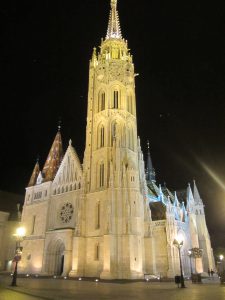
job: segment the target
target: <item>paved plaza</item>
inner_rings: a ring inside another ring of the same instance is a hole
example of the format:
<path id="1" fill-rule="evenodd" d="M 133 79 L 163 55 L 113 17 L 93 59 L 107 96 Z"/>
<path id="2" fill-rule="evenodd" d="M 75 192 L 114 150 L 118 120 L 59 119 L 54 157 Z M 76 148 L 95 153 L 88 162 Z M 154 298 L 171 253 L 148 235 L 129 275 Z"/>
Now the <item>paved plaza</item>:
<path id="1" fill-rule="evenodd" d="M 11 278 L 8 276 L 0 276 L 0 300 L 29 300 L 38 299 L 65 300 L 69 299 L 80 300 L 107 300 L 111 299 L 122 300 L 128 299 L 143 300 L 211 300 L 225 300 L 225 286 L 220 285 L 218 281 L 208 281 L 205 283 L 198 285 L 186 282 L 187 288 L 185 289 L 178 289 L 174 283 L 156 282 L 111 283 L 88 281 L 67 280 L 59 279 L 18 278 L 18 287 L 10 287 Z"/>

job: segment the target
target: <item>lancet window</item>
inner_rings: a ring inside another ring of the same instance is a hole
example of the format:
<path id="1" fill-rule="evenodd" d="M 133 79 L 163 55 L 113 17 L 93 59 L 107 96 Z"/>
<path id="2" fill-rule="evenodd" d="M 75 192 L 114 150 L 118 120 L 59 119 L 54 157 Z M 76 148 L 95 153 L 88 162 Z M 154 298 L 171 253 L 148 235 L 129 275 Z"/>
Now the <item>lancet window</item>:
<path id="1" fill-rule="evenodd" d="M 100 227 L 100 202 L 97 202 L 96 207 L 96 229 L 99 229 Z"/>
<path id="2" fill-rule="evenodd" d="M 99 184 L 100 188 L 104 186 L 104 165 L 102 162 L 100 165 L 100 169 Z"/>
<path id="3" fill-rule="evenodd" d="M 114 109 L 118 109 L 119 105 L 119 91 L 117 90 L 116 89 L 113 93 L 113 107 Z"/>
<path id="4" fill-rule="evenodd" d="M 100 91 L 99 93 L 98 102 L 98 112 L 105 110 L 105 93 L 104 91 Z"/>

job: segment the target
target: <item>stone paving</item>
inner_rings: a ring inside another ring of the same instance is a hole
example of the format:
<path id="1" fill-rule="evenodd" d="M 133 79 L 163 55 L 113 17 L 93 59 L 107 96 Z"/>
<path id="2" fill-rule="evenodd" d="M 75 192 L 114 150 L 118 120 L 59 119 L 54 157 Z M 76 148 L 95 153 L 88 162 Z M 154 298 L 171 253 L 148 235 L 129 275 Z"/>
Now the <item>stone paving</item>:
<path id="1" fill-rule="evenodd" d="M 220 285 L 218 280 L 211 281 L 198 285 L 186 282 L 187 288 L 185 289 L 178 289 L 174 283 L 149 282 L 117 283 L 111 283 L 88 281 L 81 281 L 57 279 L 44 279 L 18 278 L 18 287 L 10 287 L 11 279 L 9 276 L 0 276 L 0 300 L 31 300 L 35 299 L 62 300 L 72 299 L 79 300 L 109 300 L 113 299 L 120 300 L 133 300 L 131 299 L 140 300 L 211 300 L 225 300 L 225 285 Z"/>

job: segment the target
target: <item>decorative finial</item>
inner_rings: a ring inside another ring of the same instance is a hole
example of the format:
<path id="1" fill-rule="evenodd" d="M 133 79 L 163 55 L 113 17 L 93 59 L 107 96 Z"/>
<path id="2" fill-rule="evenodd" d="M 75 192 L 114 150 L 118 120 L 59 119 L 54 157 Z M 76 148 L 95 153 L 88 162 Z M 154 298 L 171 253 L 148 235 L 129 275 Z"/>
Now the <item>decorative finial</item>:
<path id="1" fill-rule="evenodd" d="M 60 133 L 61 129 L 61 123 L 62 125 L 61 116 L 58 121 L 58 130 Z"/>
<path id="2" fill-rule="evenodd" d="M 72 144 L 72 140 L 70 138 L 69 142 L 69 146 L 73 145 Z"/>
<path id="3" fill-rule="evenodd" d="M 150 144 L 149 140 L 147 140 L 147 145 L 149 151 L 150 149 Z"/>
<path id="4" fill-rule="evenodd" d="M 111 0 L 111 5 L 112 9 L 117 7 L 117 0 Z"/>
<path id="5" fill-rule="evenodd" d="M 38 153 L 36 160 L 36 163 L 39 163 L 40 157 Z"/>
<path id="6" fill-rule="evenodd" d="M 107 32 L 106 39 L 122 39 L 122 36 L 120 26 L 119 17 L 117 9 L 117 0 L 111 0 L 111 9 L 109 19 L 108 27 Z"/>

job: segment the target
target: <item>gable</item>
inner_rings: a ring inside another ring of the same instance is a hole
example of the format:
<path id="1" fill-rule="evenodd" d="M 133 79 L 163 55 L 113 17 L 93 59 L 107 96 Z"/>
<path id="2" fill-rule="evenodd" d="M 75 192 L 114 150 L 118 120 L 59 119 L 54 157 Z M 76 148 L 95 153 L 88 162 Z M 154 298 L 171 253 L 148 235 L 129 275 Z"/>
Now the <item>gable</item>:
<path id="1" fill-rule="evenodd" d="M 75 150 L 70 143 L 61 164 L 55 177 L 53 183 L 53 195 L 59 194 L 75 190 L 81 189 L 82 183 L 83 172 L 82 169 L 80 162 Z"/>

